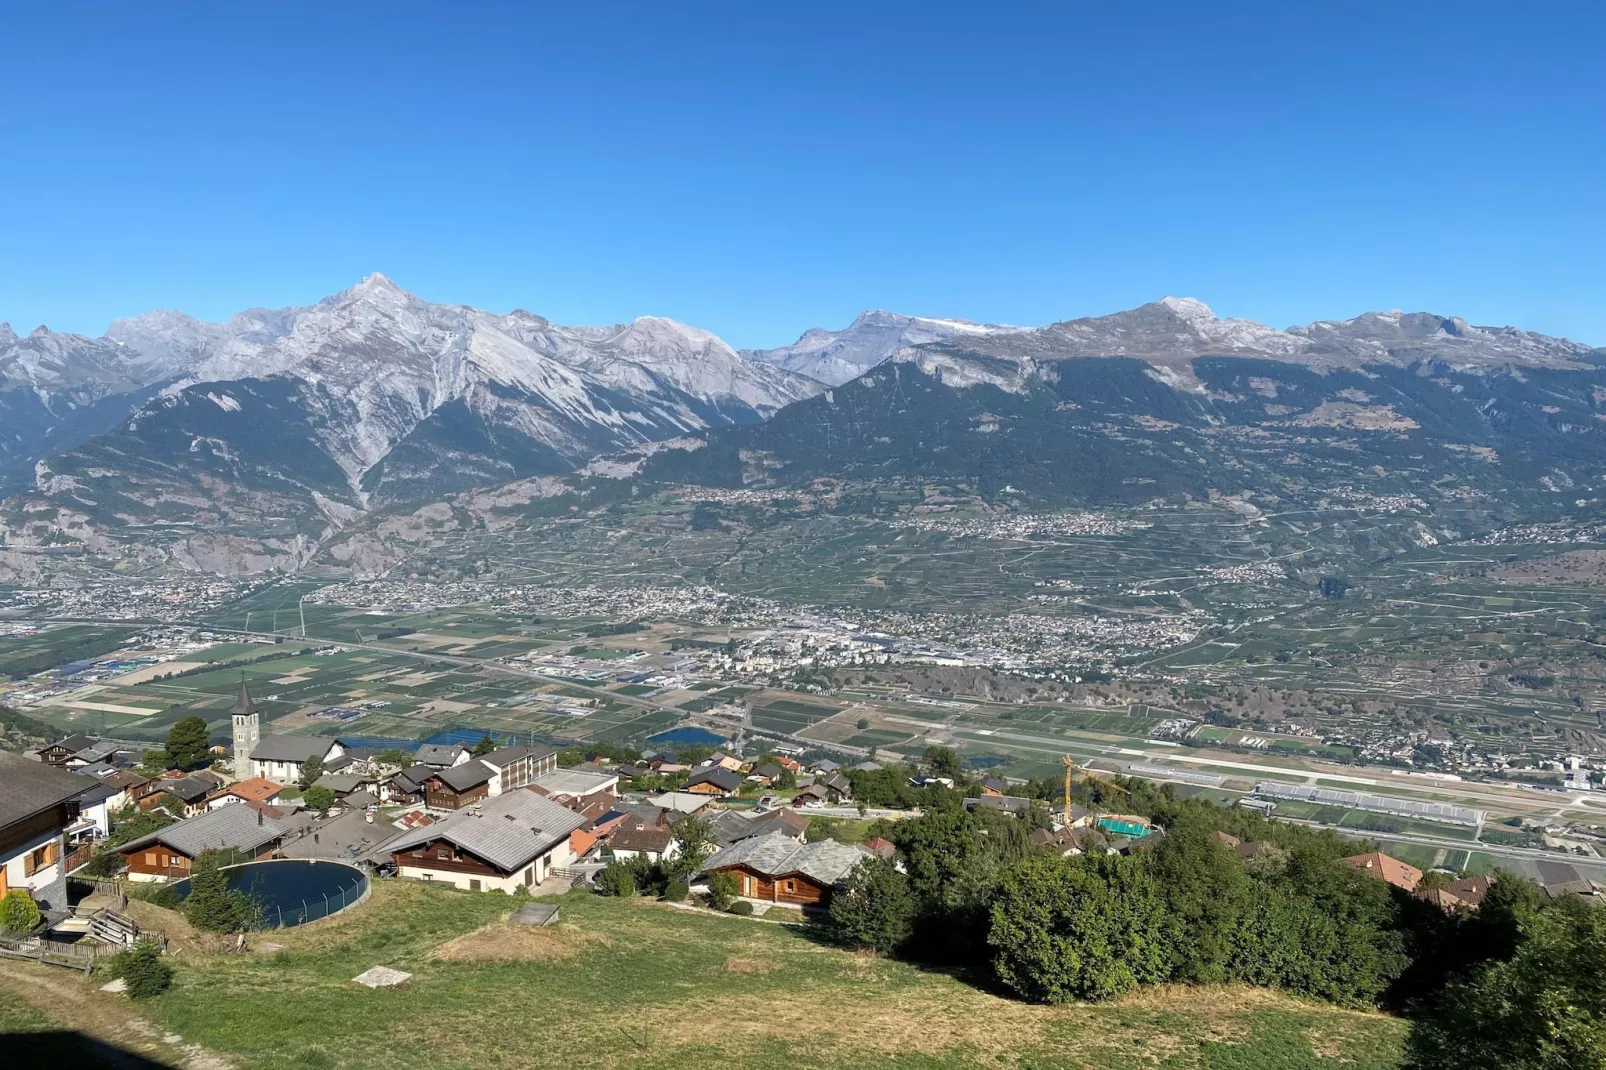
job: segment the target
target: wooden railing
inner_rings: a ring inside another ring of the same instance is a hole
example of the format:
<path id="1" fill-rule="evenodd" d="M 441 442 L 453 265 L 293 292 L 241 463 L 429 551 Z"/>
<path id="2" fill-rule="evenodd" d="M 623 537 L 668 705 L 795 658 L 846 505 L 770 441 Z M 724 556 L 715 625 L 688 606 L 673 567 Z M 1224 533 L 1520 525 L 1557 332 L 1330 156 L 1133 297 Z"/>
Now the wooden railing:
<path id="1" fill-rule="evenodd" d="M 70 874 L 88 863 L 94 852 L 94 844 L 86 842 L 73 849 L 63 857 L 62 862 L 65 873 Z"/>

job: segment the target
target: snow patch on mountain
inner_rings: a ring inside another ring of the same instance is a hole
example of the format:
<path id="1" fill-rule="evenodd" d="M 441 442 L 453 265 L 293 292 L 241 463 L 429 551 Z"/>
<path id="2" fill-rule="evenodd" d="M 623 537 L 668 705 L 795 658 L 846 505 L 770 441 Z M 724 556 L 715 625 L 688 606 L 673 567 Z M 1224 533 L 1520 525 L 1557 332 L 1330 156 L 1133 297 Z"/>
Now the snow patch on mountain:
<path id="1" fill-rule="evenodd" d="M 767 350 L 745 350 L 741 353 L 749 359 L 807 376 L 834 387 L 853 380 L 901 350 L 913 346 L 1024 330 L 1016 327 L 980 324 L 965 320 L 908 316 L 881 310 L 862 312 L 846 329 L 837 332 L 811 327 L 793 345 Z"/>

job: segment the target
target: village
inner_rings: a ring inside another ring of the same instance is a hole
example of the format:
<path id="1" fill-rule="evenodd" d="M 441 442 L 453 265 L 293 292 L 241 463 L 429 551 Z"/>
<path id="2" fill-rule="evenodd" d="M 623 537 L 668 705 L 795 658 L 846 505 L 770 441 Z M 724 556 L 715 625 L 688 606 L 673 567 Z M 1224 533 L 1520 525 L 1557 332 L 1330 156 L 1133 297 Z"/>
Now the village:
<path id="1" fill-rule="evenodd" d="M 635 754 L 619 748 L 555 748 L 499 744 L 488 735 L 477 744 L 425 744 L 412 751 L 366 748 L 334 737 L 263 734 L 259 708 L 242 680 L 232 706 L 229 742 L 211 742 L 200 723 L 176 726 L 165 751 L 148 751 L 140 743 L 72 734 L 23 757 L 7 755 L 0 783 L 0 899 L 35 924 L 0 939 L 0 951 L 75 965 L 140 940 L 140 928 L 116 907 L 165 887 L 158 901 L 177 906 L 203 858 L 224 859 L 240 873 L 273 864 L 260 923 L 267 928 L 300 925 L 358 902 L 374 880 L 418 881 L 467 891 L 547 897 L 582 889 L 617 895 L 648 888 L 650 866 L 675 873 L 661 893 L 680 906 L 805 923 L 826 922 L 832 899 L 871 858 L 902 866 L 886 828 L 952 793 L 965 810 L 1006 817 L 1025 827 L 1033 850 L 1063 857 L 1140 854 L 1164 839 L 1167 829 L 1149 818 L 1114 808 L 1127 787 L 1066 757 L 1062 791 L 965 774 L 952 751 L 935 747 L 914 763 L 842 762 L 761 741 L 754 757 L 698 745 Z M 1343 859 L 1345 864 L 1449 912 L 1475 910 L 1491 884 L 1489 875 L 1425 877 L 1422 869 L 1374 848 Z M 1325 801 L 1395 813 L 1427 810 L 1422 804 L 1268 784 L 1239 801 L 1242 807 L 1268 813 L 1291 800 Z M 1601 897 L 1606 887 L 1559 863 L 1542 889 L 1549 897 Z M 1276 847 L 1217 831 L 1217 840 L 1246 861 Z M 1442 806 L 1439 821 L 1479 821 L 1482 814 Z M 1132 766 L 1132 773 L 1168 778 L 1170 769 Z M 1090 805 L 1071 801 L 1090 787 Z"/>

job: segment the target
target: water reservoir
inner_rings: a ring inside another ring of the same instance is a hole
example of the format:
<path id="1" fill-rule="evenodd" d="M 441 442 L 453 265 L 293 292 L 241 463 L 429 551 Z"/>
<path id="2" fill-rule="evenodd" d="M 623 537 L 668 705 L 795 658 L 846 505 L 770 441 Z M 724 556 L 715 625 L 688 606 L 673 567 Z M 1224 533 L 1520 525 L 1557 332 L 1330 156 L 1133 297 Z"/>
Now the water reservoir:
<path id="1" fill-rule="evenodd" d="M 231 888 L 247 892 L 261 903 L 264 915 L 263 923 L 266 928 L 292 927 L 330 915 L 361 900 L 369 891 L 369 878 L 361 869 L 338 862 L 296 859 L 249 862 L 225 868 Z M 188 896 L 190 882 L 184 879 L 173 886 L 181 901 Z"/>

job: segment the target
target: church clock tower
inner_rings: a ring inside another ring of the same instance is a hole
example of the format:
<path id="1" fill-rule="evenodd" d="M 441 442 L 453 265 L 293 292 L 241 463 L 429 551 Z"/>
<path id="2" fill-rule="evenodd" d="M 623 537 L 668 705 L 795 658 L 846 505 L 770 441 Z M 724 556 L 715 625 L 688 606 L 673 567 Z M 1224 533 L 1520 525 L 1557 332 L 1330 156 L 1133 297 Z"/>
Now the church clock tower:
<path id="1" fill-rule="evenodd" d="M 234 770 L 237 778 L 243 780 L 257 775 L 255 764 L 249 759 L 260 740 L 259 710 L 250 697 L 246 683 L 243 677 L 232 711 L 232 739 Z"/>

